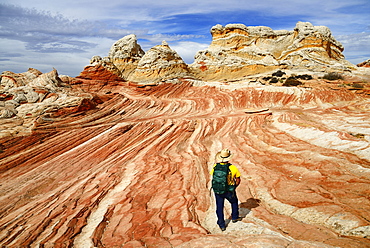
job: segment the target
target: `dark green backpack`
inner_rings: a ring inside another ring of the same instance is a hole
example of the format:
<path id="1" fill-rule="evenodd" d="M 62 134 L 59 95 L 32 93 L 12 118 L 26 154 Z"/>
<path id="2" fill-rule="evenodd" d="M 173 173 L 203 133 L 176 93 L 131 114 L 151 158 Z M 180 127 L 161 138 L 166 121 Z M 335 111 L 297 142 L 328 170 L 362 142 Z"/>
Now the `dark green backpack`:
<path id="1" fill-rule="evenodd" d="M 230 171 L 229 166 L 232 164 L 228 163 L 223 165 L 219 163 L 218 162 L 214 168 L 214 169 L 212 181 L 212 187 L 215 193 L 218 194 L 223 194 L 228 191 L 229 191 L 228 181 L 227 179 Z"/>

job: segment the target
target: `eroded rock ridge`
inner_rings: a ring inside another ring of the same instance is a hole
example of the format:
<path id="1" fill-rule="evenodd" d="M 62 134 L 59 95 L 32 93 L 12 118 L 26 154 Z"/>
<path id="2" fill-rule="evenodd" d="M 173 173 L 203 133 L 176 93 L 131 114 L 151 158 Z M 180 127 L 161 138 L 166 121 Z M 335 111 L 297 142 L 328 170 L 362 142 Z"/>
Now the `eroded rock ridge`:
<path id="1" fill-rule="evenodd" d="M 293 31 L 279 30 L 281 31 L 275 31 L 268 27 L 260 26 L 256 26 L 248 27 L 242 24 L 230 24 L 225 26 L 217 25 L 211 28 L 212 39 L 212 43 L 206 50 L 198 52 L 195 57 L 195 61 L 191 66 L 199 77 L 206 80 L 219 80 L 223 78 L 230 79 L 240 78 L 244 76 L 261 72 L 265 72 L 274 68 L 301 68 L 317 70 L 322 70 L 325 68 L 335 68 L 343 70 L 355 66 L 345 60 L 342 52 L 344 49 L 341 43 L 335 40 L 331 33 L 330 29 L 324 26 L 314 26 L 308 22 L 298 22 Z"/>
<path id="2" fill-rule="evenodd" d="M 13 80 L 6 80 L 9 93 L 11 84 L 22 95 L 35 94 L 22 91 L 18 87 L 30 87 L 39 98 L 18 103 L 25 109 L 30 109 L 27 113 L 1 119 L 2 131 L 0 161 L 0 245 L 6 247 L 146 247 L 150 246 L 173 247 L 214 247 L 215 243 L 238 247 L 263 246 L 284 247 L 370 247 L 369 198 L 370 138 L 369 100 L 366 96 L 344 88 L 331 89 L 326 83 L 312 87 L 289 87 L 266 85 L 252 85 L 248 82 L 222 83 L 193 82 L 184 80 L 179 84 L 165 83 L 154 86 L 147 86 L 121 81 L 106 81 L 106 71 L 99 80 L 95 70 L 81 78 L 58 77 L 55 71 L 45 75 L 33 70 L 21 75 L 13 75 Z M 242 185 L 238 190 L 242 222 L 230 223 L 224 233 L 217 228 L 208 172 L 212 165 L 215 153 L 226 146 L 235 153 L 234 162 L 242 172 Z M 16 132 L 17 128 L 24 127 L 23 121 L 27 122 L 27 132 Z M 40 100 L 40 88 L 46 96 Z M 20 98 L 9 94 L 4 97 Z"/>
<path id="3" fill-rule="evenodd" d="M 240 24 L 217 25 L 211 28 L 212 42 L 208 48 L 197 53 L 192 64 L 186 65 L 180 56 L 165 43 L 152 48 L 146 53 L 142 50 L 135 35 L 129 35 L 116 42 L 110 50 L 108 57 L 102 58 L 95 56 L 91 61 L 91 66 L 101 63 L 116 74 L 127 80 L 133 81 L 143 84 L 151 84 L 174 78 L 188 77 L 205 81 L 242 79 L 247 76 L 279 69 L 309 69 L 315 71 L 328 71 L 332 70 L 343 71 L 355 70 L 356 66 L 347 61 L 342 54 L 344 47 L 332 35 L 330 29 L 324 26 L 314 26 L 308 22 L 298 22 L 293 31 L 281 30 L 275 31 L 268 27 L 260 26 L 247 26 Z"/>

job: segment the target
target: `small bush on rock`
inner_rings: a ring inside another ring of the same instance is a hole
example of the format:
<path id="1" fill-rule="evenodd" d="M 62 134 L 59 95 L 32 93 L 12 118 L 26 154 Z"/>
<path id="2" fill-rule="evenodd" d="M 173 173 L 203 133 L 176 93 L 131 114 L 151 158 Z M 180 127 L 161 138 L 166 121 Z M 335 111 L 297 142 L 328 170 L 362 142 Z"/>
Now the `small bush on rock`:
<path id="1" fill-rule="evenodd" d="M 310 75 L 306 74 L 302 75 L 295 76 L 295 78 L 305 80 L 311 80 L 314 78 Z"/>
<path id="2" fill-rule="evenodd" d="M 297 79 L 294 77 L 291 77 L 287 78 L 285 82 L 284 81 L 283 86 L 295 86 L 302 85 L 302 82 Z"/>
<path id="3" fill-rule="evenodd" d="M 361 84 L 356 82 L 352 84 L 352 87 L 358 89 L 362 89 L 365 87 Z"/>
<path id="4" fill-rule="evenodd" d="M 323 77 L 323 79 L 330 80 L 330 81 L 337 80 L 343 80 L 343 76 L 340 74 L 336 72 L 332 72 L 325 74 Z"/>
<path id="5" fill-rule="evenodd" d="M 280 71 L 282 70 L 279 70 L 275 72 L 271 75 L 274 77 L 281 77 L 287 73 Z"/>
<path id="6" fill-rule="evenodd" d="M 356 134 L 352 133 L 348 133 L 351 135 L 357 138 L 364 139 L 365 137 L 365 135 L 360 133 Z"/>
<path id="7" fill-rule="evenodd" d="M 273 84 L 277 83 L 280 81 L 275 77 L 271 78 L 271 80 L 269 82 Z"/>

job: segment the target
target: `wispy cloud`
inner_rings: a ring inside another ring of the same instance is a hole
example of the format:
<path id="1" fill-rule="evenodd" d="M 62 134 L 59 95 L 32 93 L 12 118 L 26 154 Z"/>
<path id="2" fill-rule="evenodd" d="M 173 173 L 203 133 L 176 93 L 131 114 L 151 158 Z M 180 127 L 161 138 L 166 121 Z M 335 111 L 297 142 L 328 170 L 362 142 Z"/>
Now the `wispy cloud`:
<path id="1" fill-rule="evenodd" d="M 370 32 L 365 32 L 361 33 L 348 35 L 339 35 L 337 38 L 343 45 L 345 48 L 344 52 L 343 52 L 347 60 L 351 61 L 352 63 L 357 64 L 366 60 L 370 58 Z"/>
<path id="2" fill-rule="evenodd" d="M 102 22 L 93 22 L 85 20 L 79 20 L 75 19 L 71 20 L 59 14 L 56 15 L 49 12 L 32 9 L 23 8 L 12 5 L 0 4 L 0 24 L 0 38 L 4 38 L 8 39 L 21 41 L 27 43 L 26 48 L 30 50 L 42 52 L 82 52 L 95 47 L 98 44 L 79 40 L 84 37 L 106 37 L 116 39 L 131 33 L 136 30 L 128 30 L 119 28 L 111 27 Z"/>

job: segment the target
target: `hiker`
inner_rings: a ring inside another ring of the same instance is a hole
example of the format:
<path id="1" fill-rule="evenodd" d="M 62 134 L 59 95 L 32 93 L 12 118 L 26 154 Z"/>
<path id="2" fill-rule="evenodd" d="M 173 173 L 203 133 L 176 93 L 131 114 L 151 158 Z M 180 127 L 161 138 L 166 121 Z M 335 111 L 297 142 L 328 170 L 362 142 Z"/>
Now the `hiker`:
<path id="1" fill-rule="evenodd" d="M 216 163 L 210 173 L 213 177 L 212 180 L 212 187 L 215 194 L 216 204 L 216 212 L 218 220 L 217 223 L 222 231 L 226 231 L 226 226 L 224 218 L 224 203 L 226 198 L 230 202 L 232 210 L 232 222 L 234 223 L 243 219 L 239 215 L 238 199 L 236 193 L 236 188 L 240 183 L 240 173 L 237 168 L 237 167 L 229 163 L 229 161 L 233 155 L 228 149 L 223 149 L 215 155 Z"/>

